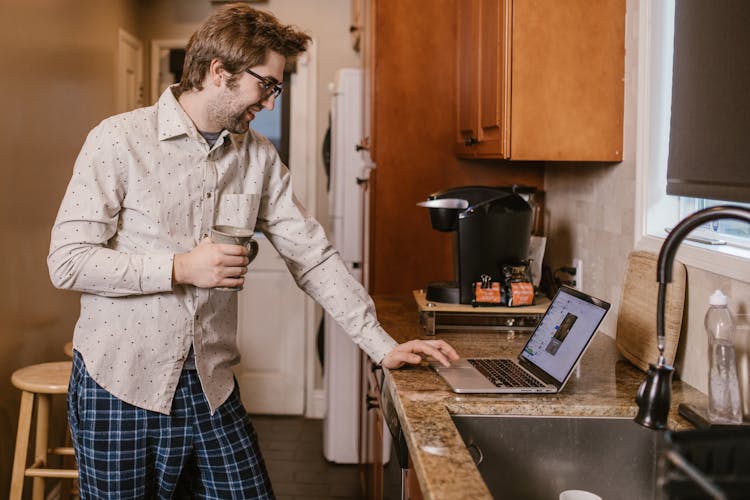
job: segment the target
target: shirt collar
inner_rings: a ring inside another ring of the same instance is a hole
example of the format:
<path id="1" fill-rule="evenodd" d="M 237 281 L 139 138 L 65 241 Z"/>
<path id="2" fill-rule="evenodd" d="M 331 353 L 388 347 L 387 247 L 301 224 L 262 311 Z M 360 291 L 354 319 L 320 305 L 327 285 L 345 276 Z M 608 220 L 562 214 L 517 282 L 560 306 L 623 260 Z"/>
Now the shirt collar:
<path id="1" fill-rule="evenodd" d="M 176 84 L 169 87 L 163 92 L 158 101 L 158 137 L 160 141 L 184 135 L 186 135 L 197 140 L 199 135 L 195 125 L 179 103 L 174 93 L 178 86 Z M 227 130 L 223 130 L 216 143 L 220 145 L 228 134 L 235 148 L 238 148 L 244 140 L 246 134 L 231 134 Z"/>
<path id="2" fill-rule="evenodd" d="M 177 100 L 173 92 L 177 85 L 172 85 L 165 90 L 161 95 L 158 101 L 158 136 L 159 140 L 163 140 L 168 139 L 182 135 L 194 136 L 197 132 L 192 121 Z"/>

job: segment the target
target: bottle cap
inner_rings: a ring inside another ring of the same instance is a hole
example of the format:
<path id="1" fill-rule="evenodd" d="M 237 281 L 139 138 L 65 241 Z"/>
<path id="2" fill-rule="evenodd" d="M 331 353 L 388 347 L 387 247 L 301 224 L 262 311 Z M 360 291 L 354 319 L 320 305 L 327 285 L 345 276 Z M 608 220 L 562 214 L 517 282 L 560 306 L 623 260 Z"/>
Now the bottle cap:
<path id="1" fill-rule="evenodd" d="M 722 291 L 717 289 L 713 293 L 710 297 L 709 302 L 710 306 L 726 306 L 728 303 L 728 298 Z"/>

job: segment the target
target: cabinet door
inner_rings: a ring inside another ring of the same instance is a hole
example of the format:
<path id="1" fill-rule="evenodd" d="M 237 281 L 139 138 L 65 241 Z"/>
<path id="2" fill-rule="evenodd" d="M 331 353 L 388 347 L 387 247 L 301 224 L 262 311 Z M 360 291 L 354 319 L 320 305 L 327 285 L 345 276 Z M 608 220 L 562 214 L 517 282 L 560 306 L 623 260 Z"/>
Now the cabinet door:
<path id="1" fill-rule="evenodd" d="M 478 81 L 477 56 L 477 44 L 478 0 L 462 0 L 457 3 L 457 23 L 458 28 L 457 51 L 457 126 L 456 149 L 458 155 L 471 157 L 475 155 L 478 138 L 477 121 L 477 103 Z"/>
<path id="2" fill-rule="evenodd" d="M 510 90 L 510 59 L 509 40 L 510 28 L 509 24 L 511 3 L 509 0 L 479 0 L 478 19 L 478 96 L 479 100 L 477 122 L 478 134 L 477 155 L 504 158 L 511 156 L 508 150 L 508 134 L 510 122 L 509 106 Z"/>
<path id="3" fill-rule="evenodd" d="M 459 0 L 458 6 L 457 53 L 457 155 L 465 157 L 550 161 L 620 161 L 622 157 L 625 0 L 545 0 L 529 1 L 495 0 Z"/>
<path id="4" fill-rule="evenodd" d="M 374 373 L 372 363 L 363 353 L 362 358 L 362 388 L 364 396 L 362 402 L 360 446 L 360 468 L 366 500 L 382 500 L 383 496 L 384 440 L 384 423 L 380 408 L 380 395 L 378 382 Z"/>
<path id="5" fill-rule="evenodd" d="M 622 161 L 625 33 L 625 0 L 557 0 L 543 2 L 515 1 L 512 13 L 512 87 L 511 158 L 515 160 L 580 161 Z"/>
<path id="6" fill-rule="evenodd" d="M 383 499 L 383 493 L 384 469 L 383 444 L 383 428 L 384 424 L 382 414 L 379 407 L 372 410 L 374 418 L 373 431 L 373 439 L 372 443 L 373 449 L 373 473 L 372 491 L 374 499 Z"/>
<path id="7" fill-rule="evenodd" d="M 406 491 L 406 498 L 410 500 L 423 500 L 424 497 L 420 488 L 417 477 L 416 472 L 412 466 L 412 461 L 410 455 L 409 460 L 410 466 L 406 473 L 406 477 L 404 478 Z"/>

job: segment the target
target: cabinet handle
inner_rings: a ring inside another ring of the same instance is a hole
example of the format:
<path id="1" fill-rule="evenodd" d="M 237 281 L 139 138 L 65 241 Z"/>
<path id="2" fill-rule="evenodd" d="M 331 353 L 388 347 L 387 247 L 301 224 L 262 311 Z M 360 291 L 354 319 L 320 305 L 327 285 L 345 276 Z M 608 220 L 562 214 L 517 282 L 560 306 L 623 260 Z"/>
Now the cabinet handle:
<path id="1" fill-rule="evenodd" d="M 474 137 L 468 136 L 465 139 L 465 145 L 467 146 L 471 146 L 478 143 L 478 139 Z"/>
<path id="2" fill-rule="evenodd" d="M 364 145 L 361 143 L 355 146 L 356 151 L 369 150 L 369 146 Z"/>

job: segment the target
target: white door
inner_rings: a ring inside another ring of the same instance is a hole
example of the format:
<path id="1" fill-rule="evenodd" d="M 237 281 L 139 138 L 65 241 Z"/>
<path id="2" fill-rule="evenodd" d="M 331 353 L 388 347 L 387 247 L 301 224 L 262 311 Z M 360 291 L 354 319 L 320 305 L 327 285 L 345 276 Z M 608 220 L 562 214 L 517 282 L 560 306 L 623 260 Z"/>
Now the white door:
<path id="1" fill-rule="evenodd" d="M 241 360 L 235 371 L 244 405 L 250 413 L 301 415 L 311 418 L 321 418 L 326 408 L 318 367 L 316 344 L 317 325 L 314 302 L 297 287 L 282 260 L 264 236 L 258 234 L 259 254 L 250 266 L 244 290 L 239 293 L 239 305 L 237 342 Z M 315 56 L 317 44 L 313 43 L 297 61 L 297 72 L 292 76 L 290 84 L 291 103 L 290 146 L 290 165 L 297 197 L 312 214 L 316 209 L 316 166 L 317 128 Z"/>
<path id="2" fill-rule="evenodd" d="M 241 363 L 234 368 L 244 406 L 251 413 L 300 415 L 304 412 L 305 390 L 305 295 L 296 285 L 281 258 L 265 237 L 258 234 L 259 254 L 250 266 L 244 288 L 239 294 L 239 305 L 237 343 L 241 358 Z"/>
<path id="3" fill-rule="evenodd" d="M 143 51 L 141 41 L 120 27 L 118 36 L 116 112 L 120 113 L 132 110 L 143 106 L 143 94 L 144 90 L 143 73 Z"/>

